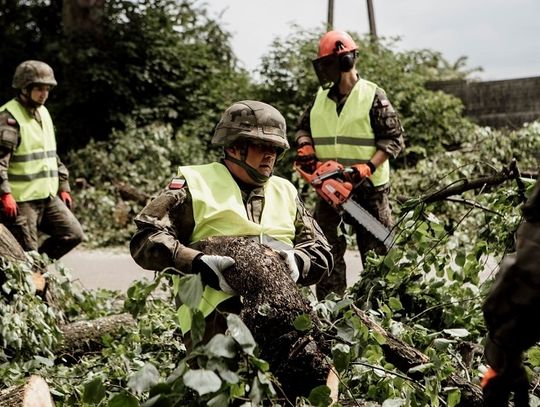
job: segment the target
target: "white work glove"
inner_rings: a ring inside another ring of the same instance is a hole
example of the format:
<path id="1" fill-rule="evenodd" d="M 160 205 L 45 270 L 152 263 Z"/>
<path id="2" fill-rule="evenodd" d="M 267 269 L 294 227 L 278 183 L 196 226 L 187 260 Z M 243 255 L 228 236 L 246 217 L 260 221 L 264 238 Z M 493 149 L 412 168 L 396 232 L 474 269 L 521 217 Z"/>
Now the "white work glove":
<path id="1" fill-rule="evenodd" d="M 202 255 L 195 258 L 192 265 L 193 271 L 201 273 L 202 281 L 216 289 L 216 285 L 223 291 L 228 294 L 235 295 L 237 294 L 229 285 L 226 281 L 222 273 L 222 272 L 235 264 L 235 260 L 228 256 L 210 255 Z M 216 277 L 218 281 L 216 284 Z"/>
<path id="2" fill-rule="evenodd" d="M 278 252 L 280 256 L 284 259 L 289 269 L 291 278 L 296 282 L 299 278 L 300 274 L 296 260 L 294 250 L 282 250 Z"/>

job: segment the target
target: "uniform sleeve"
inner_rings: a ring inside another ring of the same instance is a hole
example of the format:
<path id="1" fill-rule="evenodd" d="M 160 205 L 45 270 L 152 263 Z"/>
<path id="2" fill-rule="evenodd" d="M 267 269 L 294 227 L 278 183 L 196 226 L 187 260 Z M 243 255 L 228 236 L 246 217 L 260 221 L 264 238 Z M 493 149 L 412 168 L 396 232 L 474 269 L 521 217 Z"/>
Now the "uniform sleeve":
<path id="1" fill-rule="evenodd" d="M 8 177 L 8 169 L 12 153 L 17 147 L 19 143 L 19 128 L 17 123 L 8 111 L 0 112 L 0 193 L 7 193 L 11 192 Z"/>
<path id="2" fill-rule="evenodd" d="M 397 157 L 404 147 L 404 132 L 398 115 L 385 93 L 382 89 L 378 88 L 376 92 L 370 113 L 370 119 L 375 138 L 377 149 L 385 152 L 393 158 Z"/>
<path id="3" fill-rule="evenodd" d="M 483 306 L 484 317 L 488 331 L 489 339 L 503 352 L 522 352 L 531 346 L 540 339 L 540 287 L 540 219 L 532 219 L 522 223 L 518 229 L 516 243 L 516 252 L 505 257 L 503 261 L 493 286 Z M 528 202 L 526 208 L 534 209 L 536 213 L 540 213 L 540 200 L 538 196 L 540 184 L 537 180 L 536 188 Z M 495 365 L 495 361 L 487 360 L 490 364 Z"/>
<path id="4" fill-rule="evenodd" d="M 307 108 L 303 113 L 300 118 L 296 128 L 295 139 L 296 144 L 298 139 L 298 138 L 303 136 L 307 136 L 311 137 L 310 114 L 312 108 L 315 101 L 312 101 Z"/>
<path id="5" fill-rule="evenodd" d="M 61 161 L 59 157 L 57 156 L 58 175 L 59 179 L 59 191 L 71 192 L 69 191 L 71 191 L 69 183 L 69 172 L 67 168 Z"/>
<path id="6" fill-rule="evenodd" d="M 333 257 L 331 253 L 331 248 L 318 224 L 305 207 L 301 200 L 297 196 L 297 213 L 295 223 L 296 233 L 294 245 L 295 254 L 299 260 L 300 277 L 298 283 L 302 285 L 311 285 L 316 283 L 326 274 L 328 275 L 333 269 Z"/>
<path id="7" fill-rule="evenodd" d="M 168 267 L 172 267 L 186 273 L 190 273 L 192 260 L 201 253 L 186 246 L 194 228 L 193 212 L 191 201 L 191 196 L 186 187 L 176 190 L 166 190 L 153 199 L 135 218 L 137 229 L 130 242 L 130 252 L 137 264 L 146 269 L 160 271 Z"/>

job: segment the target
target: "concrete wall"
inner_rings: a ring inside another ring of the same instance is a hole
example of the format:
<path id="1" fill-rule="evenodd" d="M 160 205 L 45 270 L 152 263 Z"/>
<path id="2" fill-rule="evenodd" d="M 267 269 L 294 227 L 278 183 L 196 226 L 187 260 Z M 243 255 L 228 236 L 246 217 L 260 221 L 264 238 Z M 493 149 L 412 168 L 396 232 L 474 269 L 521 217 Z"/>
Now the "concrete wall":
<path id="1" fill-rule="evenodd" d="M 479 124 L 494 127 L 506 127 L 515 128 L 519 127 L 524 123 L 540 119 L 540 77 L 482 82 L 476 82 L 459 80 L 455 81 L 433 82 L 427 84 L 428 89 L 435 90 L 440 90 L 453 95 L 461 99 L 465 106 L 465 114 Z"/>

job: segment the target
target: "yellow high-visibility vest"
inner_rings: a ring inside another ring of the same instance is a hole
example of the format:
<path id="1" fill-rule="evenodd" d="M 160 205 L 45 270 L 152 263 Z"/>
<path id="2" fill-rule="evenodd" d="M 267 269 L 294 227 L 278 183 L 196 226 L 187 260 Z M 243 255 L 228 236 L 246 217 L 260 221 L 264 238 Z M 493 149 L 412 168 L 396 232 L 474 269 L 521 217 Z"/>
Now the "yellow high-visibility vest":
<path id="1" fill-rule="evenodd" d="M 311 135 L 314 141 L 317 158 L 321 161 L 334 160 L 346 166 L 358 163 L 367 163 L 376 152 L 375 137 L 371 126 L 369 114 L 375 95 L 377 85 L 361 78 L 352 89 L 339 116 L 336 110 L 336 103 L 328 97 L 329 89 L 320 88 L 310 114 Z M 370 178 L 375 186 L 383 185 L 389 181 L 389 164 L 387 160 L 380 165 Z"/>
<path id="2" fill-rule="evenodd" d="M 192 199 L 195 224 L 190 243 L 214 236 L 237 236 L 258 237 L 261 242 L 265 242 L 267 237 L 277 240 L 292 249 L 295 235 L 295 222 L 297 207 L 296 202 L 297 190 L 289 181 L 273 175 L 264 185 L 264 206 L 261 216 L 261 224 L 256 223 L 248 219 L 245 206 L 243 202 L 241 190 L 226 167 L 218 162 L 204 165 L 179 167 L 178 174 L 186 179 Z M 207 286 L 204 290 L 203 297 L 199 306 L 205 317 L 213 311 L 217 305 L 232 296 L 222 291 Z M 187 306 L 182 305 L 178 312 L 180 327 L 184 335 L 191 329 L 191 312 Z"/>
<path id="3" fill-rule="evenodd" d="M 12 194 L 16 201 L 27 201 L 46 198 L 57 195 L 59 184 L 55 133 L 51 117 L 48 111 L 43 105 L 37 109 L 41 119 L 41 124 L 32 116 L 28 110 L 14 99 L 0 107 L 0 111 L 6 110 L 11 113 L 20 126 L 20 143 L 11 156 L 8 172 L 8 178 Z"/>

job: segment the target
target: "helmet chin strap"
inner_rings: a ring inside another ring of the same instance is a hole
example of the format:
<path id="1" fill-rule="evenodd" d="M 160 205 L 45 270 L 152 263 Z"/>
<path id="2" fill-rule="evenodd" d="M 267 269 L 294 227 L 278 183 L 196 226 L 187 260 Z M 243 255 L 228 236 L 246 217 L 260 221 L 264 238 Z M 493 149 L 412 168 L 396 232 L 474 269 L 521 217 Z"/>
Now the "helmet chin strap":
<path id="1" fill-rule="evenodd" d="M 26 95 L 22 89 L 20 93 L 22 101 L 30 108 L 32 109 L 36 109 L 43 105 L 42 103 L 39 103 L 35 101 L 31 98 L 31 92 L 32 91 L 28 92 L 28 88 L 24 89 L 29 93 L 27 94 Z"/>
<path id="2" fill-rule="evenodd" d="M 236 164 L 245 170 L 248 175 L 256 185 L 261 186 L 267 182 L 270 177 L 259 173 L 256 169 L 252 167 L 245 162 L 245 156 L 242 161 L 226 153 L 225 155 L 225 159 L 230 161 Z"/>

